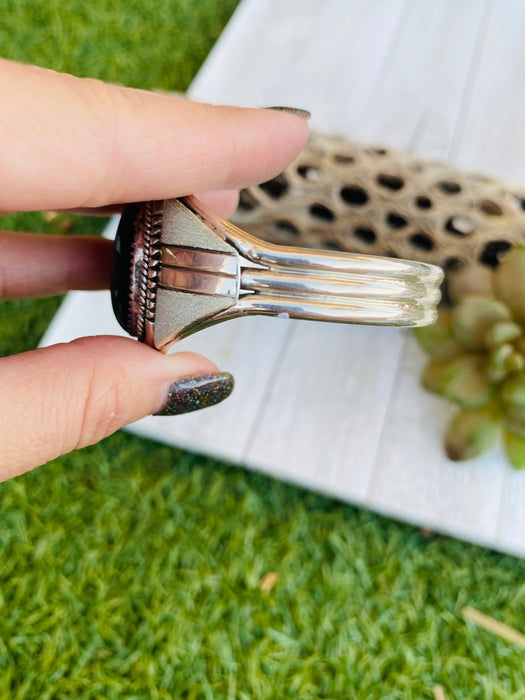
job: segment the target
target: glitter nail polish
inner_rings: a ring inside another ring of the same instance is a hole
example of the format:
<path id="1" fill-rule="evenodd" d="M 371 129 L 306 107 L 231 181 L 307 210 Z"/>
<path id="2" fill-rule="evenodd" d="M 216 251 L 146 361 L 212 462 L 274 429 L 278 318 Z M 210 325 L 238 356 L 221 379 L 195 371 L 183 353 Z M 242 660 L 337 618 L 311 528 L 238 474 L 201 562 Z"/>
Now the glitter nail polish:
<path id="1" fill-rule="evenodd" d="M 312 114 L 307 110 L 292 107 L 280 106 L 272 106 L 265 109 L 290 113 L 301 117 L 306 120 L 309 120 Z"/>
<path id="2" fill-rule="evenodd" d="M 230 395 L 234 386 L 234 377 L 228 373 L 217 373 L 215 374 L 199 374 L 182 378 L 170 386 L 164 407 L 154 415 L 166 416 L 183 414 L 218 404 Z"/>

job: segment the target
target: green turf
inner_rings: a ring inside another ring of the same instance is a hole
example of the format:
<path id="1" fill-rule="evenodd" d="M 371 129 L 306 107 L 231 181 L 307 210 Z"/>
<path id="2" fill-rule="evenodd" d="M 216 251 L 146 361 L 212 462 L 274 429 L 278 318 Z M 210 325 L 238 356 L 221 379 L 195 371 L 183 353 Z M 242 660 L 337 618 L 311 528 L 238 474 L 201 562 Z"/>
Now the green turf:
<path id="1" fill-rule="evenodd" d="M 0 486 L 0 699 L 140 698 L 253 699 L 432 698 L 432 685 L 441 683 L 451 698 L 525 698 L 525 652 L 463 622 L 458 611 L 467 603 L 525 632 L 525 562 L 441 537 L 427 537 L 413 529 L 235 468 L 121 433 L 94 447 L 63 458 L 46 467 Z M 235 6 L 235 1 L 101 0 L 3 0 L 0 43 L 2 55 L 132 85 L 184 90 Z M 0 353 L 5 354 L 33 347 L 49 320 L 59 300 L 0 304 Z M 2 228 L 98 231 L 104 222 L 63 218 L 49 222 L 35 214 L 0 220 Z M 280 581 L 265 595 L 259 588 L 263 575 L 276 571 Z"/>

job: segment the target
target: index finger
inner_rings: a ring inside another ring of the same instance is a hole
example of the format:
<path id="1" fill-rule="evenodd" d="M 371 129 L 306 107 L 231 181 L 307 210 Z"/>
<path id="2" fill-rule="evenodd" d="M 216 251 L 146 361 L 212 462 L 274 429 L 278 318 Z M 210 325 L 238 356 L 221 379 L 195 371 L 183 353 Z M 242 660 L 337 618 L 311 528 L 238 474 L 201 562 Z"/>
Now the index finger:
<path id="1" fill-rule="evenodd" d="M 281 171 L 298 153 L 306 141 L 308 129 L 304 120 L 294 114 L 268 110 L 215 106 L 190 102 L 184 99 L 106 84 L 96 80 L 76 77 L 0 59 L 0 91 L 3 107 L 0 111 L 0 211 L 97 207 L 118 203 L 175 197 L 208 190 L 235 188 L 269 179 Z"/>

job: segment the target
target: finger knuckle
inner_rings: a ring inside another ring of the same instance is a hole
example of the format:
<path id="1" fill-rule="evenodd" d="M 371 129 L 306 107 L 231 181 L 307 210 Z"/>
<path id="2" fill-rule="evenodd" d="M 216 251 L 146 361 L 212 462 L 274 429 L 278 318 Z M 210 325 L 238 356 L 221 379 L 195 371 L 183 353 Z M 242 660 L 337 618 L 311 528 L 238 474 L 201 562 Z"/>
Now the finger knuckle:
<path id="1" fill-rule="evenodd" d="M 86 385 L 85 399 L 80 414 L 78 437 L 75 447 L 77 449 L 93 444 L 110 435 L 120 428 L 125 422 L 125 388 L 128 382 L 127 374 L 114 361 L 106 365 L 94 364 Z"/>

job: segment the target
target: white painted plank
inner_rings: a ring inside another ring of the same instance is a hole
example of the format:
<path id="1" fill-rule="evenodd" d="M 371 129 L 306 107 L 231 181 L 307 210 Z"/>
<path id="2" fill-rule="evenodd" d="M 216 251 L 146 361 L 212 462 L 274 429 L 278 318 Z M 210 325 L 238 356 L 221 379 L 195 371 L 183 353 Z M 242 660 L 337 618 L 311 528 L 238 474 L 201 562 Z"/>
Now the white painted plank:
<path id="1" fill-rule="evenodd" d="M 386 418 L 367 499 L 371 506 L 397 516 L 401 515 L 411 521 L 421 523 L 441 531 L 454 532 L 466 538 L 490 541 L 494 536 L 503 476 L 506 467 L 498 451 L 467 464 L 454 463 L 446 458 L 442 444 L 443 433 L 448 422 L 457 409 L 448 402 L 423 390 L 420 385 L 420 375 L 424 365 L 424 358 L 413 338 L 408 336 L 402 362 Z"/>
<path id="2" fill-rule="evenodd" d="M 487 13 L 486 3 L 479 0 L 441 0 L 437 2 L 416 2 L 411 5 L 389 54 L 372 96 L 361 118 L 358 136 L 363 141 L 384 143 L 402 149 L 414 150 L 424 157 L 443 160 L 447 157 L 455 130 L 480 31 Z"/>
<path id="3" fill-rule="evenodd" d="M 246 455 L 246 461 L 276 472 L 280 468 L 294 478 L 305 475 L 353 501 L 365 499 L 384 422 L 392 419 L 388 402 L 392 391 L 403 343 L 401 334 L 393 330 L 356 328 L 351 330 L 337 326 L 314 328 L 309 324 L 301 324 L 290 338 L 278 387 L 284 383 L 289 388 L 285 398 L 278 388 L 270 393 L 263 410 L 253 442 Z M 450 17 L 457 19 L 457 0 L 443 0 L 437 4 L 418 3 L 411 5 L 386 57 L 373 97 L 364 113 L 358 130 L 368 134 L 368 140 L 406 148 L 417 134 L 422 117 L 426 115 L 425 130 L 428 141 L 441 146 L 443 159 L 452 139 L 484 10 L 483 5 L 475 0 L 461 3 L 462 21 L 450 24 Z M 406 455 L 405 439 L 402 433 L 386 450 Z M 353 107 L 350 93 L 337 105 L 348 114 Z M 275 413 L 286 426 L 280 437 L 275 434 Z M 406 400 L 417 405 L 420 388 L 415 386 L 413 392 L 406 395 Z M 449 56 L 447 52 L 450 45 L 462 47 Z M 318 396 L 316 401 L 305 400 L 313 391 Z M 412 483 L 411 475 L 406 473 L 407 483 Z M 352 401 L 347 399 L 351 389 Z M 414 462 L 409 467 L 418 468 Z M 294 391 L 289 387 L 301 387 Z"/>
<path id="4" fill-rule="evenodd" d="M 485 48 L 464 122 L 461 141 L 458 145 L 458 161 L 471 168 L 525 184 L 525 54 L 525 2 L 508 1 L 494 4 Z M 503 472 L 503 479 L 496 533 L 496 546 L 505 549 L 521 549 L 522 555 L 525 551 L 525 474 L 514 471 L 507 465 Z"/>
<path id="5" fill-rule="evenodd" d="M 474 82 L 472 95 L 466 110 L 454 159 L 458 164 L 473 170 L 525 184 L 525 43 L 523 39 L 525 31 L 525 3 L 521 0 L 505 0 L 505 2 L 494 2 L 484 48 Z"/>
<path id="6" fill-rule="evenodd" d="M 252 3 L 236 19 L 228 37 L 230 43 L 226 64 L 219 54 L 219 76 L 204 69 L 191 90 L 193 97 L 222 100 L 228 99 L 243 104 L 261 104 L 261 94 L 267 96 L 266 103 L 300 104 L 311 108 L 314 116 L 326 131 L 345 127 L 346 133 L 370 98 L 370 91 L 378 78 L 402 16 L 403 3 L 384 3 L 354 2 L 342 7 L 341 3 L 302 3 L 293 10 L 287 5 L 285 18 L 280 12 L 283 5 L 275 2 Z M 247 446 L 245 457 L 248 463 L 264 464 L 267 470 L 286 468 L 290 474 L 307 471 L 315 481 L 319 473 L 326 475 L 326 470 L 319 471 L 319 464 L 327 458 L 335 463 L 347 447 L 364 446 L 362 430 L 353 432 L 354 439 L 348 439 L 348 422 L 343 418 L 350 415 L 358 425 L 356 409 L 350 410 L 356 398 L 349 402 L 348 396 L 357 394 L 356 382 L 359 372 L 352 376 L 347 372 L 346 349 L 362 358 L 363 369 L 371 349 L 376 348 L 374 331 L 360 329 L 360 334 L 353 333 L 354 343 L 348 344 L 349 332 L 346 328 L 322 325 L 299 324 L 293 333 L 300 337 L 279 369 L 279 378 L 268 377 L 273 384 L 253 433 L 253 444 Z M 311 379 L 319 375 L 322 384 L 326 366 L 330 366 L 330 374 L 316 403 L 304 398 Z M 378 398 L 385 407 L 391 380 L 386 372 L 381 374 L 383 381 L 370 388 L 369 396 Z M 335 383 L 332 369 L 336 365 L 349 375 L 347 392 L 340 392 L 339 372 Z M 357 482 L 348 482 L 345 488 L 355 496 L 363 492 L 366 482 L 360 484 L 356 473 Z M 370 432 L 378 434 L 382 425 L 381 411 L 375 411 Z M 395 367 L 399 341 L 391 344 L 391 364 L 382 362 L 385 369 Z M 269 58 L 283 67 L 269 81 L 267 71 Z M 257 45 L 262 37 L 272 36 L 263 53 Z M 247 61 L 245 56 L 253 54 L 254 45 L 257 49 L 252 61 Z M 326 348 L 333 350 L 325 366 Z M 306 436 L 315 440 L 315 450 Z M 377 381 L 377 371 L 369 374 Z M 326 406 L 331 406 L 329 419 Z M 296 353 L 297 343 L 302 350 Z M 335 449 L 339 441 L 342 449 Z"/>
<path id="7" fill-rule="evenodd" d="M 499 508 L 495 541 L 495 548 L 507 551 L 519 551 L 521 556 L 525 556 L 525 472 L 513 470 L 507 464 L 503 474 L 503 483 Z"/>
<path id="8" fill-rule="evenodd" d="M 312 110 L 311 127 L 346 134 L 349 124 L 358 125 L 360 116 L 371 95 L 394 36 L 402 20 L 405 0 L 354 0 L 347 2 L 336 0 L 245 0 L 234 15 L 232 22 L 196 78 L 190 90 L 191 96 L 196 99 L 222 103 L 228 102 L 245 106 L 290 105 Z"/>
<path id="9" fill-rule="evenodd" d="M 313 113 L 313 127 L 318 122 L 327 132 L 354 123 L 359 112 L 369 99 L 403 15 L 404 0 L 380 0 L 373 6 L 366 0 L 342 4 L 337 0 L 326 2 L 319 0 L 295 1 L 284 4 L 276 1 L 253 1 L 242 4 L 224 36 L 192 86 L 190 93 L 194 98 L 256 106 L 267 104 L 289 104 L 310 107 Z M 280 344 L 264 347 L 264 367 L 270 368 L 279 363 Z M 301 326 L 300 333 L 327 334 L 327 339 L 339 334 L 342 340 L 341 328 L 317 327 L 314 332 Z M 261 357 L 259 336 L 254 333 L 252 346 L 246 350 L 246 356 Z M 249 450 L 247 437 L 258 435 L 258 424 L 251 430 L 238 433 L 245 437 L 245 455 Z M 221 330 L 216 336 L 214 351 L 220 355 L 223 342 L 227 342 Z M 275 428 L 270 426 L 271 436 L 268 445 L 274 444 Z M 228 414 L 236 415 L 229 399 Z M 214 442 L 214 436 L 208 431 L 203 436 Z M 270 385 L 275 379 L 268 373 L 266 380 Z M 379 413 L 374 422 L 380 428 Z M 282 469 L 285 457 L 277 462 Z M 256 321 L 253 329 L 258 329 L 261 322 Z M 224 439 L 224 430 L 220 429 L 220 438 Z M 270 469 L 271 463 L 266 457 L 265 463 Z M 257 397 L 256 392 L 251 400 L 253 405 Z M 297 389 L 290 395 L 297 396 Z"/>
<path id="10" fill-rule="evenodd" d="M 379 510 L 399 517 L 402 511 L 407 519 L 478 541 L 491 541 L 494 537 L 503 476 L 500 454 L 472 464 L 459 466 L 448 461 L 443 453 L 441 436 L 446 420 L 453 410 L 423 392 L 419 384 L 419 375 L 423 363 L 410 341 L 404 353 L 385 420 L 385 426 L 372 474 L 367 501 Z M 445 160 L 452 149 L 470 86 L 484 42 L 491 7 L 490 3 L 453 3 L 432 4 L 433 11 L 424 16 L 429 4 L 419 3 L 414 9 L 404 35 L 405 55 L 394 62 L 393 90 L 397 87 L 410 113 L 412 106 L 419 123 L 413 121 L 417 142 L 414 149 L 429 157 Z M 395 109 L 392 115 L 396 139 L 404 133 L 395 118 Z M 421 55 L 413 57 L 411 53 L 413 45 L 421 47 Z M 411 76 L 407 79 L 401 79 L 405 71 Z M 409 63 L 415 58 L 414 66 L 410 72 Z"/>
<path id="11" fill-rule="evenodd" d="M 401 333 L 397 329 L 347 326 L 298 322 L 279 364 L 261 413 L 252 442 L 245 455 L 245 461 L 275 474 L 285 472 L 287 478 L 303 483 L 304 477 L 323 490 L 355 501 L 364 499 L 369 477 L 369 466 L 375 457 L 376 447 L 382 428 L 402 341 Z"/>

